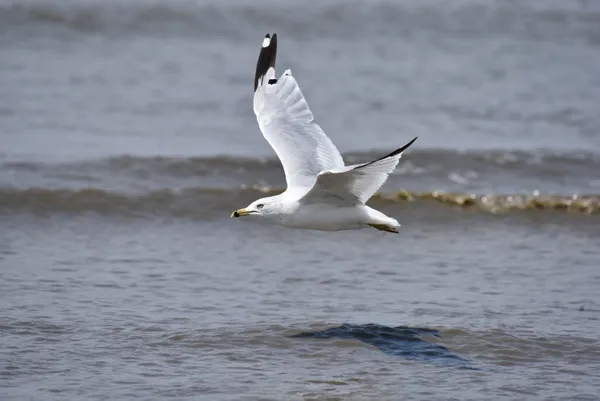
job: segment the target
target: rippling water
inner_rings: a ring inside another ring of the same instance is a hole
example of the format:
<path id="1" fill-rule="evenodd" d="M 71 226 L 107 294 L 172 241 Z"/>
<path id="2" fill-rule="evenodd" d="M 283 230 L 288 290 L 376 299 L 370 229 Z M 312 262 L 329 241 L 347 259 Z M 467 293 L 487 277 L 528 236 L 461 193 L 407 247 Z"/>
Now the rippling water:
<path id="1" fill-rule="evenodd" d="M 459 399 L 595 400 L 600 390 L 600 301 L 600 214 L 600 52 L 600 6 L 594 1 L 432 1 L 328 1 L 309 6 L 297 0 L 219 3 L 198 1 L 0 0 L 0 399 L 251 399 L 436 400 Z M 373 159 L 419 135 L 383 189 L 370 203 L 401 222 L 400 236 L 369 230 L 334 233 L 292 230 L 229 217 L 231 211 L 286 185 L 279 163 L 258 129 L 251 107 L 253 68 L 264 33 L 279 33 L 278 67 L 293 70 L 319 122 L 350 163 Z"/>

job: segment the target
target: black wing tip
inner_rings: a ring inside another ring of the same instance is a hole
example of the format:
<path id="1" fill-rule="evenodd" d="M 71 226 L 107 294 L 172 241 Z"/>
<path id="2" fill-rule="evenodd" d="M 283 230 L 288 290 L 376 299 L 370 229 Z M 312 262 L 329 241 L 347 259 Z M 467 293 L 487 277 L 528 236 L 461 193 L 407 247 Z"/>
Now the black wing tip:
<path id="1" fill-rule="evenodd" d="M 419 137 L 416 137 L 400 148 L 396 150 L 386 157 L 394 156 L 399 154 L 403 152 L 413 144 L 418 138 Z"/>
<path id="2" fill-rule="evenodd" d="M 271 67 L 275 67 L 276 58 L 277 50 L 277 34 L 275 33 L 271 34 L 267 33 L 264 38 L 257 62 L 255 77 L 254 82 L 254 91 L 256 91 L 262 78 Z"/>
<path id="3" fill-rule="evenodd" d="M 277 34 L 275 33 L 272 34 L 272 36 L 268 33 L 267 33 L 264 38 L 262 47 L 270 47 L 272 43 L 273 44 L 276 46 L 277 38 Z"/>
<path id="4" fill-rule="evenodd" d="M 400 148 L 397 149 L 392 152 L 391 153 L 380 158 L 364 164 L 358 167 L 359 168 L 365 167 L 374 163 L 390 157 L 392 157 L 402 153 L 414 143 L 418 138 L 419 137 L 416 137 Z"/>
<path id="5" fill-rule="evenodd" d="M 381 160 L 390 157 L 395 156 L 402 153 L 408 148 L 416 141 L 418 137 L 416 137 L 403 146 L 395 150 L 391 153 L 377 160 Z"/>

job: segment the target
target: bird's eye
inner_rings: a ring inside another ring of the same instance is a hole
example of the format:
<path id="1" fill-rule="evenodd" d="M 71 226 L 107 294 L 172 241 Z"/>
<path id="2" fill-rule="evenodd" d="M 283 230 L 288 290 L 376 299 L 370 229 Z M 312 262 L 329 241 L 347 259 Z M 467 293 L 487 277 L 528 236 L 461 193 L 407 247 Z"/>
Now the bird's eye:
<path id="1" fill-rule="evenodd" d="M 257 207 L 257 209 L 262 209 L 264 206 L 264 204 L 258 204 Z"/>

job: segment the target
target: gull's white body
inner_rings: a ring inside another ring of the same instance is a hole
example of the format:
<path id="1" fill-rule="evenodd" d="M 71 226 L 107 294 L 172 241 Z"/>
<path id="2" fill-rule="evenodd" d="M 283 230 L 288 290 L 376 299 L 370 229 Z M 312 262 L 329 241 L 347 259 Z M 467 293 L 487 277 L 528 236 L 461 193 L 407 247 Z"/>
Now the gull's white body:
<path id="1" fill-rule="evenodd" d="M 276 197 L 272 197 L 272 205 L 281 205 L 281 212 L 270 215 L 262 216 L 275 223 L 289 228 L 304 229 L 311 229 L 325 231 L 334 231 L 358 229 L 367 227 L 371 224 L 382 225 L 388 225 L 394 227 L 400 226 L 397 221 L 374 209 L 366 205 L 339 205 L 331 203 L 324 203 L 305 204 L 296 196 L 291 192 L 286 191 Z"/>
<path id="2" fill-rule="evenodd" d="M 275 78 L 275 62 L 277 47 L 277 37 L 266 35 L 257 64 L 253 108 L 263 135 L 276 152 L 283 166 L 288 187 L 285 192 L 276 196 L 259 199 L 246 208 L 237 211 L 231 216 L 254 215 L 261 216 L 275 223 L 291 228 L 333 231 L 365 228 L 371 226 L 386 231 L 397 232 L 398 221 L 364 204 L 385 182 L 398 163 L 402 153 L 415 139 L 403 147 L 382 158 L 369 163 L 346 166 L 337 148 L 315 122 L 313 115 L 297 83 L 290 70 L 286 70 L 279 79 Z"/>
<path id="3" fill-rule="evenodd" d="M 339 206 L 322 203 L 324 204 L 305 205 L 300 207 L 290 215 L 284 217 L 282 225 L 293 228 L 308 229 L 314 229 L 324 231 L 334 231 L 358 229 L 369 227 L 369 225 L 380 225 L 394 227 L 400 226 L 397 221 L 376 210 L 365 205 L 343 206 Z"/>

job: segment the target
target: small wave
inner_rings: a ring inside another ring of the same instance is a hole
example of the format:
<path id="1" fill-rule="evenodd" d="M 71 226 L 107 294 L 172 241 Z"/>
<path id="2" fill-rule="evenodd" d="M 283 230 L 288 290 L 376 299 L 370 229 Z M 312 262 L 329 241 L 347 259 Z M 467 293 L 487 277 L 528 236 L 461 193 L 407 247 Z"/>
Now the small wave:
<path id="1" fill-rule="evenodd" d="M 30 172 L 59 171 L 63 170 L 85 172 L 107 172 L 146 177 L 153 174 L 157 174 L 178 177 L 201 176 L 214 174 L 223 171 L 238 171 L 242 169 L 247 171 L 276 168 L 280 168 L 280 162 L 272 158 L 247 158 L 223 156 L 207 157 L 171 157 L 155 156 L 147 157 L 139 156 L 123 155 L 105 159 L 57 164 L 23 161 L 3 163 L 2 168 L 11 171 Z"/>
<path id="2" fill-rule="evenodd" d="M 153 215 L 164 215 L 202 217 L 218 208 L 220 202 L 229 198 L 227 191 L 216 189 L 157 190 L 138 195 L 133 195 L 108 191 L 96 188 L 78 189 L 80 190 L 62 189 L 30 188 L 26 189 L 0 189 L 0 213 L 10 213 L 14 211 L 26 211 L 44 213 L 52 212 L 67 213 L 76 213 L 94 212 L 104 214 L 112 214 L 138 216 Z M 236 198 L 235 191 L 230 194 L 232 199 Z"/>
<path id="3" fill-rule="evenodd" d="M 376 194 L 375 198 L 396 202 L 403 201 L 423 201 L 432 200 L 442 204 L 464 208 L 476 208 L 485 212 L 498 213 L 522 210 L 550 210 L 576 212 L 591 214 L 600 212 L 600 195 L 579 195 L 575 194 L 570 196 L 542 195 L 535 193 L 531 195 L 485 195 L 454 193 L 435 192 L 414 193 L 407 191 L 399 191 L 389 194 Z"/>
<path id="4" fill-rule="evenodd" d="M 281 193 L 284 189 L 262 186 L 232 190 L 212 188 L 191 188 L 180 190 L 163 189 L 136 195 L 112 192 L 97 188 L 90 188 L 77 190 L 33 188 L 23 189 L 0 188 L 0 212 L 9 214 L 16 211 L 79 213 L 90 212 L 131 215 L 157 215 L 188 216 L 197 218 L 218 216 L 258 197 Z M 564 196 L 533 194 L 529 195 L 480 195 L 476 194 L 431 192 L 418 193 L 402 190 L 389 193 L 376 193 L 371 202 L 382 202 L 394 205 L 410 202 L 435 204 L 460 209 L 473 209 L 488 213 L 507 213 L 517 211 L 540 210 L 586 214 L 590 215 L 600 213 L 600 195 L 580 195 Z"/>
<path id="5" fill-rule="evenodd" d="M 576 175 L 590 175 L 590 172 L 600 171 L 600 155 L 585 151 L 560 153 L 553 151 L 512 151 L 508 150 L 458 151 L 447 149 L 415 149 L 410 151 L 410 155 L 404 158 L 398 168 L 405 169 L 407 173 L 416 175 L 431 172 L 439 172 L 445 176 L 449 171 L 463 170 L 472 171 L 481 171 L 487 168 L 501 169 L 510 172 L 527 172 L 532 175 L 550 175 L 560 169 L 561 174 L 568 173 Z M 276 157 L 245 157 L 225 156 L 203 157 L 167 157 L 159 156 L 149 157 L 124 155 L 104 159 L 58 164 L 25 161 L 7 162 L 0 165 L 0 169 L 19 172 L 76 171 L 81 173 L 106 172 L 137 176 L 143 178 L 156 174 L 165 176 L 188 177 L 233 173 L 237 174 L 241 171 L 256 172 L 275 170 L 280 171 L 281 162 Z M 382 156 L 386 151 L 357 152 L 344 154 L 344 158 L 348 164 L 369 161 Z"/>

